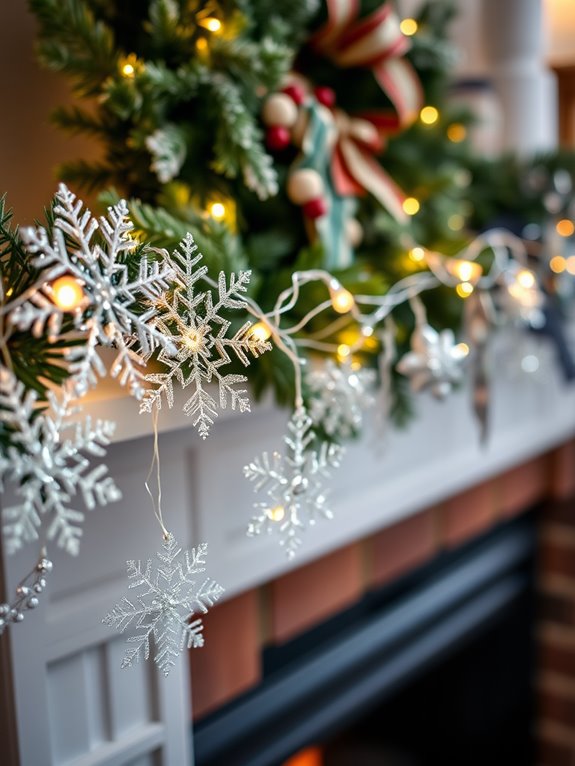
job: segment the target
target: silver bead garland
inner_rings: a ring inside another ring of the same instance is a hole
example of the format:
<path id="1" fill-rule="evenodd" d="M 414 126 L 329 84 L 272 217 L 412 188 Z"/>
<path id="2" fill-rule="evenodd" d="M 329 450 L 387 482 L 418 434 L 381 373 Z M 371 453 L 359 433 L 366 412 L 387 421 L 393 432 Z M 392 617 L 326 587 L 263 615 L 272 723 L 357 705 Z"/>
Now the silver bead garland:
<path id="1" fill-rule="evenodd" d="M 43 592 L 47 584 L 46 576 L 53 570 L 53 563 L 46 555 L 44 548 L 34 569 L 23 578 L 16 588 L 15 593 L 15 599 L 10 603 L 0 603 L 0 636 L 10 624 L 23 622 L 24 618 L 24 612 L 36 608 L 39 604 L 39 597 Z"/>

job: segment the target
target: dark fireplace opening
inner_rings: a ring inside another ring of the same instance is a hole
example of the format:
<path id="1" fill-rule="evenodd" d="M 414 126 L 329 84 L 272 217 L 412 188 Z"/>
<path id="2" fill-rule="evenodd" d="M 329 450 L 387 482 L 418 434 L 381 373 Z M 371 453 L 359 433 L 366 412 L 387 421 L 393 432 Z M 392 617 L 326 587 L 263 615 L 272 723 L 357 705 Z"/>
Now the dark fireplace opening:
<path id="1" fill-rule="evenodd" d="M 194 725 L 194 749 L 196 766 L 279 766 L 304 749 L 314 747 L 313 760 L 301 760 L 329 766 L 373 766 L 528 765 L 533 762 L 531 737 L 533 713 L 532 695 L 536 516 L 535 511 L 500 526 L 484 537 L 441 557 L 396 583 L 366 597 L 359 604 L 282 647 L 269 647 L 264 656 L 264 679 L 256 689 Z"/>

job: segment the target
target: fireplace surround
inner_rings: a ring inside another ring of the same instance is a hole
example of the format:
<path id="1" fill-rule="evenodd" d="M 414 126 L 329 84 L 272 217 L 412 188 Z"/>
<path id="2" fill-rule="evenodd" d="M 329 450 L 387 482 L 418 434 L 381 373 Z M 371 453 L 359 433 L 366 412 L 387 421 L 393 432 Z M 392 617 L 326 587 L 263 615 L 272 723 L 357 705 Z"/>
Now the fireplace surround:
<path id="1" fill-rule="evenodd" d="M 465 764 L 488 763 L 489 750 L 507 743 L 518 758 L 504 763 L 525 766 L 530 749 L 529 726 L 531 722 L 532 642 L 535 542 L 535 513 L 503 524 L 480 539 L 436 558 L 432 563 L 369 595 L 357 604 L 288 643 L 267 649 L 264 655 L 264 677 L 252 692 L 195 724 L 194 747 L 196 766 L 277 766 L 300 749 L 313 744 L 326 743 L 325 764 L 353 764 L 353 748 L 347 761 L 342 761 L 342 746 L 330 741 L 362 719 L 377 730 L 377 710 L 387 702 L 391 711 L 401 702 L 405 711 L 409 687 L 421 680 L 433 689 L 432 673 L 446 672 L 463 708 L 459 726 L 453 717 L 459 706 L 448 701 L 449 689 L 443 689 L 440 697 L 424 700 L 431 712 L 442 706 L 452 715 L 453 746 Z M 464 652 L 473 657 L 473 644 L 484 647 L 475 651 L 476 663 L 483 671 L 474 677 L 476 700 L 457 684 L 457 659 Z M 429 759 L 434 747 L 428 734 L 428 760 L 417 760 L 417 748 L 406 763 L 422 766 L 458 761 Z M 465 753 L 465 742 L 456 740 L 467 717 L 475 718 L 475 729 L 467 720 L 467 730 L 476 736 Z M 509 631 L 517 643 L 513 654 L 498 652 L 497 647 Z M 493 706 L 493 691 L 500 682 L 495 711 L 480 711 L 482 701 Z M 513 742 L 501 737 L 501 730 L 513 730 Z M 423 704 L 419 694 L 413 694 L 411 706 Z M 517 736 L 524 724 L 523 738 Z M 489 677 L 489 667 L 496 677 Z"/>

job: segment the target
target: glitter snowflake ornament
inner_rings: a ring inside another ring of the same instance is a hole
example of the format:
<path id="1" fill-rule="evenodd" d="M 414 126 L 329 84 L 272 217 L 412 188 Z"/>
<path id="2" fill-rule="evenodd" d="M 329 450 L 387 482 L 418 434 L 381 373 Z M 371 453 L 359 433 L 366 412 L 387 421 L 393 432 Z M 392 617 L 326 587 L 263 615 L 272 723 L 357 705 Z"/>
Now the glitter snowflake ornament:
<path id="1" fill-rule="evenodd" d="M 122 662 L 122 668 L 130 667 L 143 658 L 148 660 L 153 650 L 155 663 L 166 677 L 184 648 L 196 648 L 204 645 L 202 618 L 192 619 L 199 613 L 205 614 L 225 590 L 211 578 L 197 580 L 196 575 L 204 573 L 207 548 L 205 543 L 184 553 L 172 534 L 168 533 L 164 538 L 161 551 L 157 552 L 158 563 L 154 569 L 152 558 L 144 562 L 131 560 L 127 562 L 128 588 L 138 592 L 134 598 L 123 597 L 103 619 L 103 623 L 122 633 L 132 626 L 137 632 L 127 639 L 128 648 Z"/>
<path id="2" fill-rule="evenodd" d="M 318 518 L 332 519 L 333 515 L 328 505 L 326 493 L 323 486 L 323 479 L 329 478 L 330 470 L 339 466 L 343 450 L 339 445 L 323 442 L 317 450 L 310 447 L 315 437 L 310 416 L 303 407 L 297 409 L 288 423 L 288 433 L 283 437 L 287 448 L 285 456 L 275 452 L 270 456 L 266 452 L 244 467 L 244 474 L 248 480 L 252 481 L 256 492 L 265 490 L 269 500 L 254 503 L 258 514 L 253 517 L 248 528 L 248 536 L 258 535 L 263 532 L 276 533 L 280 536 L 280 544 L 285 550 L 289 558 L 293 558 L 302 541 L 300 535 L 307 527 L 315 524 Z"/>
<path id="3" fill-rule="evenodd" d="M 84 513 L 75 507 L 80 497 L 89 510 L 119 500 L 122 496 L 104 464 L 91 468 L 87 456 L 102 457 L 114 431 L 113 422 L 89 419 L 72 420 L 78 409 L 71 406 L 70 392 L 65 391 L 60 400 L 53 392 L 48 393 L 49 410 L 40 413 L 36 408 L 36 392 L 26 390 L 10 371 L 0 369 L 0 420 L 11 432 L 11 443 L 0 455 L 0 491 L 6 479 L 15 484 L 16 504 L 2 507 L 2 529 L 7 552 L 12 553 L 21 548 L 24 543 L 39 539 L 39 529 L 45 520 L 47 524 L 46 536 L 71 555 L 78 555 Z"/>
<path id="4" fill-rule="evenodd" d="M 40 556 L 33 570 L 23 578 L 16 588 L 15 598 L 12 602 L 0 603 L 0 637 L 8 625 L 23 622 L 25 611 L 36 609 L 39 604 L 39 597 L 47 586 L 46 576 L 53 570 L 53 563 L 47 558 L 45 549 L 43 548 Z"/>
<path id="5" fill-rule="evenodd" d="M 434 396 L 441 399 L 449 394 L 454 384 L 458 383 L 462 377 L 462 364 L 468 353 L 467 347 L 463 344 L 456 344 L 453 332 L 448 329 L 439 333 L 427 323 L 416 327 L 411 338 L 411 351 L 404 355 L 397 365 L 397 370 L 410 379 L 412 390 L 418 392 L 428 388 Z"/>
<path id="6" fill-rule="evenodd" d="M 132 237 L 133 224 L 129 219 L 127 206 L 124 200 L 109 208 L 107 217 L 95 218 L 63 183 L 56 195 L 52 238 L 43 227 L 22 228 L 20 234 L 28 252 L 36 256 L 32 264 L 42 270 L 42 283 L 31 291 L 27 301 L 15 308 L 10 321 L 20 329 L 40 334 L 46 326 L 54 337 L 58 335 L 66 316 L 72 316 L 75 328 L 87 333 L 87 342 L 70 350 L 68 356 L 76 395 L 82 395 L 105 374 L 105 367 L 95 348 L 99 344 L 116 348 L 118 353 L 110 372 L 139 399 L 143 394 L 141 365 L 144 357 L 159 346 L 169 354 L 175 351 L 170 339 L 154 326 L 154 300 L 166 290 L 173 275 L 169 266 L 161 260 L 149 258 L 152 253 L 140 247 Z M 77 306 L 59 305 L 54 292 L 56 281 L 64 276 L 74 279 L 84 294 Z M 138 250 L 136 262 L 129 269 L 128 259 Z M 148 307 L 142 312 L 136 308 L 143 303 Z"/>
<path id="7" fill-rule="evenodd" d="M 306 377 L 306 384 L 309 394 L 308 410 L 315 428 L 320 427 L 330 437 L 339 441 L 351 438 L 361 430 L 364 411 L 374 404 L 373 390 L 376 378 L 375 371 L 362 369 L 354 370 L 348 361 L 339 366 L 329 359 L 323 368 L 310 372 Z"/>
<path id="8" fill-rule="evenodd" d="M 176 350 L 174 356 L 162 349 L 157 359 L 166 366 L 166 371 L 147 375 L 145 379 L 152 387 L 145 392 L 140 410 L 150 413 L 155 405 L 159 410 L 164 396 L 170 408 L 174 402 L 174 379 L 184 388 L 191 388 L 193 392 L 184 405 L 184 412 L 191 418 L 201 437 L 206 438 L 218 412 L 218 403 L 207 386 L 211 383 L 217 383 L 220 407 L 225 408 L 229 402 L 232 408 L 242 412 L 249 411 L 250 405 L 245 389 L 237 387 L 248 381 L 245 375 L 225 373 L 225 368 L 231 361 L 231 353 L 245 366 L 249 365 L 251 356 L 256 358 L 272 346 L 252 331 L 251 324 L 248 320 L 229 338 L 227 334 L 231 323 L 221 315 L 224 310 L 245 308 L 246 304 L 242 296 L 246 292 L 251 272 L 242 272 L 237 276 L 232 273 L 228 281 L 224 272 L 220 273 L 214 297 L 210 289 L 200 290 L 198 284 L 206 279 L 207 267 L 198 265 L 202 258 L 192 237 L 189 233 L 169 259 L 175 275 L 175 286 L 173 290 L 160 296 L 156 302 L 157 311 L 156 326 L 161 333 L 170 338 Z"/>

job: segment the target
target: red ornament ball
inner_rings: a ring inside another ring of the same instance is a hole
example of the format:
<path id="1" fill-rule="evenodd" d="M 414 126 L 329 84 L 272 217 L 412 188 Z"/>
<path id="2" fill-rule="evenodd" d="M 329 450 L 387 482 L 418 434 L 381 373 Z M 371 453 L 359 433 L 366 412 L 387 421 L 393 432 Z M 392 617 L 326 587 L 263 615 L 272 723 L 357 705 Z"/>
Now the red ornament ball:
<path id="1" fill-rule="evenodd" d="M 302 206 L 302 209 L 305 216 L 313 220 L 317 219 L 323 216 L 327 213 L 328 207 L 325 199 L 321 197 L 318 197 L 309 201 Z"/>
<path id="2" fill-rule="evenodd" d="M 336 101 L 336 96 L 335 91 L 331 88 L 323 86 L 314 88 L 314 93 L 317 101 L 328 108 L 334 108 Z"/>
<path id="3" fill-rule="evenodd" d="M 283 88 L 283 92 L 291 98 L 297 106 L 301 106 L 305 100 L 305 91 L 303 87 L 297 84 L 291 84 Z"/>
<path id="4" fill-rule="evenodd" d="M 286 127 L 277 125 L 268 128 L 266 132 L 266 143 L 269 149 L 273 151 L 280 151 L 286 149 L 290 144 L 290 132 Z"/>

